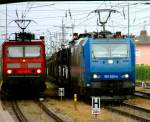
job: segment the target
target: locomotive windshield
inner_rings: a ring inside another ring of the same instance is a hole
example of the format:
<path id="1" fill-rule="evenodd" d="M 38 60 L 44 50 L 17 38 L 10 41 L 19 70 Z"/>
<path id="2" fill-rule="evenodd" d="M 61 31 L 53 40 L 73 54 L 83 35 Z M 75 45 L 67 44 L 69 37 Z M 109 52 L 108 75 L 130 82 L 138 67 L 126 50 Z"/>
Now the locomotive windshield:
<path id="1" fill-rule="evenodd" d="M 7 53 L 8 57 L 19 57 L 17 58 L 22 57 L 36 57 L 40 56 L 40 46 L 11 46 L 9 47 L 8 47 L 7 51 L 8 55 Z"/>
<path id="2" fill-rule="evenodd" d="M 129 53 L 128 45 L 126 44 L 93 44 L 91 45 L 92 49 L 91 54 L 92 52 L 92 58 L 99 58 L 103 57 L 101 58 L 105 57 L 108 58 L 106 57 L 118 58 L 127 57 L 129 56 L 128 51 Z"/>

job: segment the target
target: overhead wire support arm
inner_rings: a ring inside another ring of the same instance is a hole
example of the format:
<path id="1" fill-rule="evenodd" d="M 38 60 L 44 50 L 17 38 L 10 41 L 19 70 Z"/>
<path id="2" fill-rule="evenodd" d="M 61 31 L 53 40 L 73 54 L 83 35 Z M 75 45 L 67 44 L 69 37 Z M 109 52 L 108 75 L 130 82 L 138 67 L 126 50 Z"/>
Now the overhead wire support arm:
<path id="1" fill-rule="evenodd" d="M 115 13 L 119 11 L 112 9 L 97 9 L 91 12 L 94 13 L 98 13 L 98 21 L 101 25 L 102 27 L 103 25 L 103 31 L 105 31 L 105 25 L 110 17 L 110 16 L 112 12 Z M 107 17 L 105 21 L 101 21 L 101 14 L 100 13 L 103 12 L 109 12 Z M 99 25 L 98 22 L 97 24 Z"/>
<path id="2" fill-rule="evenodd" d="M 24 31 L 28 26 L 32 20 L 28 20 L 18 19 L 19 20 L 14 20 L 15 22 L 22 30 L 24 33 Z"/>
<path id="3" fill-rule="evenodd" d="M 108 14 L 106 21 L 105 22 L 106 24 L 112 12 L 117 13 L 115 12 L 119 12 L 117 10 L 109 9 L 97 9 L 93 11 L 96 13 L 98 13 L 99 16 L 99 22 L 103 22 L 101 21 L 100 20 L 101 20 L 100 17 L 100 12 L 109 12 L 109 16 Z"/>
<path id="4" fill-rule="evenodd" d="M 25 28 L 30 24 L 31 20 L 27 20 L 19 19 L 18 20 L 14 20 L 19 27 L 22 28 L 19 23 L 22 22 L 20 23 L 27 22 L 28 22 L 26 26 L 23 28 Z"/>
<path id="5" fill-rule="evenodd" d="M 18 26 L 21 30 L 22 28 L 22 32 L 18 33 L 16 33 L 16 40 L 20 40 L 24 42 L 26 40 L 27 40 L 31 41 L 32 37 L 33 39 L 34 37 L 32 34 L 28 33 L 25 32 L 25 30 L 28 26 L 32 20 L 31 20 L 18 19 L 14 20 L 14 21 Z"/>
<path id="6" fill-rule="evenodd" d="M 97 13 L 98 15 L 97 24 L 98 26 L 102 26 L 103 28 L 103 30 L 99 33 L 98 31 L 98 36 L 101 37 L 105 38 L 107 35 L 111 35 L 111 32 L 106 30 L 105 27 L 106 24 L 111 15 L 111 13 L 121 13 L 119 11 L 112 9 L 97 9 L 92 11 L 88 14 L 87 18 L 91 13 Z M 105 14 L 100 14 L 103 13 Z"/>

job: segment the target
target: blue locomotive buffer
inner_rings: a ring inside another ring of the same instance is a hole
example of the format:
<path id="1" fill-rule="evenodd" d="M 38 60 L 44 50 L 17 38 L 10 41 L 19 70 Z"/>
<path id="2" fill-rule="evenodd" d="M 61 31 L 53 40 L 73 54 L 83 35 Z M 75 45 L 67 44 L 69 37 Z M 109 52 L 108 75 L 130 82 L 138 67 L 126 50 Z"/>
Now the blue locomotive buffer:
<path id="1" fill-rule="evenodd" d="M 131 38 L 111 38 L 107 39 L 105 38 L 99 39 L 87 38 L 82 45 L 83 51 L 83 63 L 82 63 L 84 71 L 83 74 L 84 83 L 85 87 L 98 89 L 101 91 L 105 91 L 112 90 L 118 92 L 125 93 L 129 94 L 134 92 L 135 88 L 135 47 L 133 42 Z"/>

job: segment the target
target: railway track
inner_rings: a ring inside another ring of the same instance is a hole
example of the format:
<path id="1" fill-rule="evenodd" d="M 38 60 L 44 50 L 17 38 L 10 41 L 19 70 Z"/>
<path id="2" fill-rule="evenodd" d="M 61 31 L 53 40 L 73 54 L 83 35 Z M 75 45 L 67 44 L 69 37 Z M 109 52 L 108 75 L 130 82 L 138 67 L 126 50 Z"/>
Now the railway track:
<path id="1" fill-rule="evenodd" d="M 38 101 L 35 102 L 40 106 L 38 107 L 42 108 L 45 113 L 46 113 L 58 122 L 64 122 L 64 120 L 63 120 L 52 111 L 45 106 L 42 102 Z"/>
<path id="2" fill-rule="evenodd" d="M 19 121 L 20 122 L 27 122 L 31 121 L 30 122 L 34 120 L 34 121 L 36 120 L 32 118 L 34 118 L 39 119 L 37 118 L 46 117 L 43 115 L 43 111 L 47 116 L 47 119 L 44 120 L 44 119 L 40 121 L 44 121 L 59 122 L 64 122 L 62 119 L 57 116 L 54 112 L 50 111 L 51 110 L 47 108 L 42 102 L 38 101 L 33 101 L 33 104 L 37 104 L 35 105 L 38 106 L 40 109 L 42 113 L 38 113 L 38 114 L 36 112 L 29 110 L 30 111 L 26 110 L 28 111 L 22 110 L 26 108 L 20 107 L 18 107 L 22 105 L 18 105 L 17 101 L 12 101 L 11 104 L 12 104 L 12 108 L 16 116 Z M 29 115 L 29 113 L 33 113 L 37 114 L 36 116 L 34 115 Z M 28 109 L 33 109 L 29 107 L 28 107 Z M 36 117 L 39 116 L 41 117 Z M 38 119 L 37 121 L 39 121 Z"/>
<path id="3" fill-rule="evenodd" d="M 12 103 L 12 108 L 16 116 L 19 121 L 20 122 L 28 122 L 28 120 L 24 115 L 20 109 L 17 103 L 17 101 L 13 100 L 15 101 L 10 102 Z"/>
<path id="4" fill-rule="evenodd" d="M 137 91 L 135 91 L 134 96 L 136 96 L 147 99 L 150 99 L 150 94 L 148 93 Z"/>
<path id="5" fill-rule="evenodd" d="M 121 106 L 112 106 L 104 107 L 107 109 L 113 112 L 118 113 L 125 116 L 132 118 L 132 119 L 144 122 L 150 122 L 150 110 L 148 109 L 147 109 L 133 105 L 126 103 L 122 103 Z"/>

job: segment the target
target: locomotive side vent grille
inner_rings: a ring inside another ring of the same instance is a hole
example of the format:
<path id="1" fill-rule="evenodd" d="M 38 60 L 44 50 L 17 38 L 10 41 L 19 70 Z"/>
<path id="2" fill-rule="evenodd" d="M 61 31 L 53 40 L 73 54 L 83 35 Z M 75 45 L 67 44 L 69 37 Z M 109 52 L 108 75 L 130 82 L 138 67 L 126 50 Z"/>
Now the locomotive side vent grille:
<path id="1" fill-rule="evenodd" d="M 41 63 L 28 63 L 28 68 L 41 68 Z"/>
<path id="2" fill-rule="evenodd" d="M 8 63 L 7 66 L 7 68 L 20 68 L 22 66 L 18 63 Z"/>

